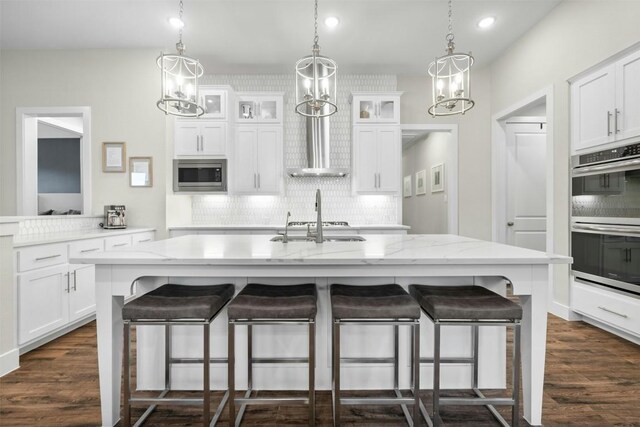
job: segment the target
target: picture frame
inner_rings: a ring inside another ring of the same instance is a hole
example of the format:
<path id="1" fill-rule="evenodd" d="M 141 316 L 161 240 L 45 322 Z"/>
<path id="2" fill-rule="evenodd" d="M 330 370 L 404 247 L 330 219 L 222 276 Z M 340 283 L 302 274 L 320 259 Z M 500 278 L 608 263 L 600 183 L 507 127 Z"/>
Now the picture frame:
<path id="1" fill-rule="evenodd" d="M 432 166 L 431 171 L 431 193 L 441 192 L 445 191 L 444 190 L 444 163 L 440 163 Z"/>
<path id="2" fill-rule="evenodd" d="M 406 199 L 407 198 L 412 196 L 412 179 L 411 175 L 408 175 L 403 178 L 403 195 Z"/>
<path id="3" fill-rule="evenodd" d="M 415 175 L 415 179 L 416 183 L 415 188 L 416 188 L 415 193 L 417 195 L 425 195 L 426 193 L 426 170 L 420 170 L 422 171 L 418 171 Z"/>
<path id="4" fill-rule="evenodd" d="M 126 172 L 126 146 L 125 142 L 102 142 L 102 171 L 105 173 L 122 173 Z"/>
<path id="5" fill-rule="evenodd" d="M 130 187 L 153 187 L 153 166 L 152 157 L 129 157 L 129 167 Z"/>

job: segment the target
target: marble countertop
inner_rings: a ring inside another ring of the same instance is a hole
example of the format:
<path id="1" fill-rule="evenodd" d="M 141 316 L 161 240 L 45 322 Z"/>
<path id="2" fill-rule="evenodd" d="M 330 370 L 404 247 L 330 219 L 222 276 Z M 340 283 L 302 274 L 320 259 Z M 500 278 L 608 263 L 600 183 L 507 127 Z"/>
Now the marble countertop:
<path id="1" fill-rule="evenodd" d="M 263 235 L 190 235 L 140 244 L 134 248 L 126 248 L 113 252 L 95 252 L 71 259 L 72 263 L 114 264 L 211 265 L 328 265 L 334 264 L 349 265 L 387 264 L 569 264 L 572 258 L 502 244 L 453 235 L 426 235 L 374 234 L 366 236 L 365 242 L 327 242 L 320 244 L 313 242 L 291 242 L 286 244 L 270 241 L 271 236 Z"/>
<path id="2" fill-rule="evenodd" d="M 262 225 L 258 224 L 228 225 L 205 225 L 168 226 L 168 230 L 205 230 L 209 229 L 222 230 L 283 230 L 285 225 Z M 324 226 L 323 229 L 332 230 L 343 230 L 347 231 L 351 229 L 354 230 L 408 230 L 412 227 L 406 225 L 398 224 L 367 224 L 365 225 L 351 225 L 347 227 L 341 226 Z M 289 229 L 293 230 L 302 229 L 306 230 L 306 227 L 300 226 L 290 226 Z"/>
<path id="3" fill-rule="evenodd" d="M 20 235 L 14 236 L 14 242 L 13 246 L 16 248 L 34 245 L 53 243 L 57 243 L 75 240 L 81 240 L 95 238 L 101 238 L 120 235 L 137 233 L 142 232 L 155 231 L 155 228 L 142 228 L 130 227 L 125 229 L 88 229 L 69 232 L 45 233 L 38 234 Z"/>

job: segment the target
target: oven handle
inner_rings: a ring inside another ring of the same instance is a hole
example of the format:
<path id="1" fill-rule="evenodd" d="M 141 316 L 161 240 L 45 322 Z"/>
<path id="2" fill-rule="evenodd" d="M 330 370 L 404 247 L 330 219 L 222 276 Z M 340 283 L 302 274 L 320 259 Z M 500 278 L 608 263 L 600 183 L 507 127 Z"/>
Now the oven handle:
<path id="1" fill-rule="evenodd" d="M 571 229 L 577 231 L 581 230 L 585 230 L 601 232 L 612 232 L 623 233 L 640 234 L 640 228 L 622 227 L 618 226 L 598 225 L 577 224 L 573 224 Z"/>
<path id="2" fill-rule="evenodd" d="M 623 171 L 636 169 L 640 164 L 640 158 L 634 158 L 629 160 L 609 163 L 591 166 L 577 167 L 573 169 L 572 174 L 574 176 L 578 176 L 591 174 L 605 172 L 623 172 Z"/>

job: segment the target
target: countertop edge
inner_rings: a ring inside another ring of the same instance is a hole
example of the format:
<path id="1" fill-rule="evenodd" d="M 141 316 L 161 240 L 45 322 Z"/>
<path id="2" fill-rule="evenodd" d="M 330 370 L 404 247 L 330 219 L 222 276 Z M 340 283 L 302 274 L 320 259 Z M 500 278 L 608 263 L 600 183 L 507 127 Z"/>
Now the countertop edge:
<path id="1" fill-rule="evenodd" d="M 142 228 L 130 227 L 125 229 L 108 229 L 88 230 L 86 232 L 52 233 L 49 235 L 33 235 L 33 237 L 25 238 L 21 239 L 14 236 L 14 241 L 13 248 L 19 248 L 46 244 L 61 243 L 65 242 L 115 236 L 122 235 L 139 233 L 143 232 L 156 231 L 156 228 L 140 227 Z"/>

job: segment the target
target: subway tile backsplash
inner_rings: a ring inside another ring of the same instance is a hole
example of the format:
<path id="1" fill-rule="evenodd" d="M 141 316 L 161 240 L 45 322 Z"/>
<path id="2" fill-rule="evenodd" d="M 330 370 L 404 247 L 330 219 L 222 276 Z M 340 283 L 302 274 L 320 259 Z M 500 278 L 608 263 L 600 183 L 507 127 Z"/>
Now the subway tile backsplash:
<path id="1" fill-rule="evenodd" d="M 283 224 L 288 210 L 294 221 L 315 220 L 316 216 L 314 209 L 315 191 L 318 187 L 322 190 L 323 220 L 330 221 L 344 220 L 352 224 L 399 224 L 398 206 L 401 201 L 399 197 L 382 195 L 364 196 L 353 195 L 351 189 L 351 178 L 293 178 L 285 176 L 282 196 L 210 195 L 192 196 L 192 222 L 196 225 Z M 205 75 L 201 84 L 228 84 L 238 92 L 267 91 L 284 92 L 284 169 L 306 167 L 305 119 L 295 113 L 295 83 L 292 75 Z M 351 108 L 349 97 L 351 91 L 395 91 L 397 86 L 396 75 L 338 75 L 338 112 L 330 117 L 331 167 L 351 168 Z"/>

